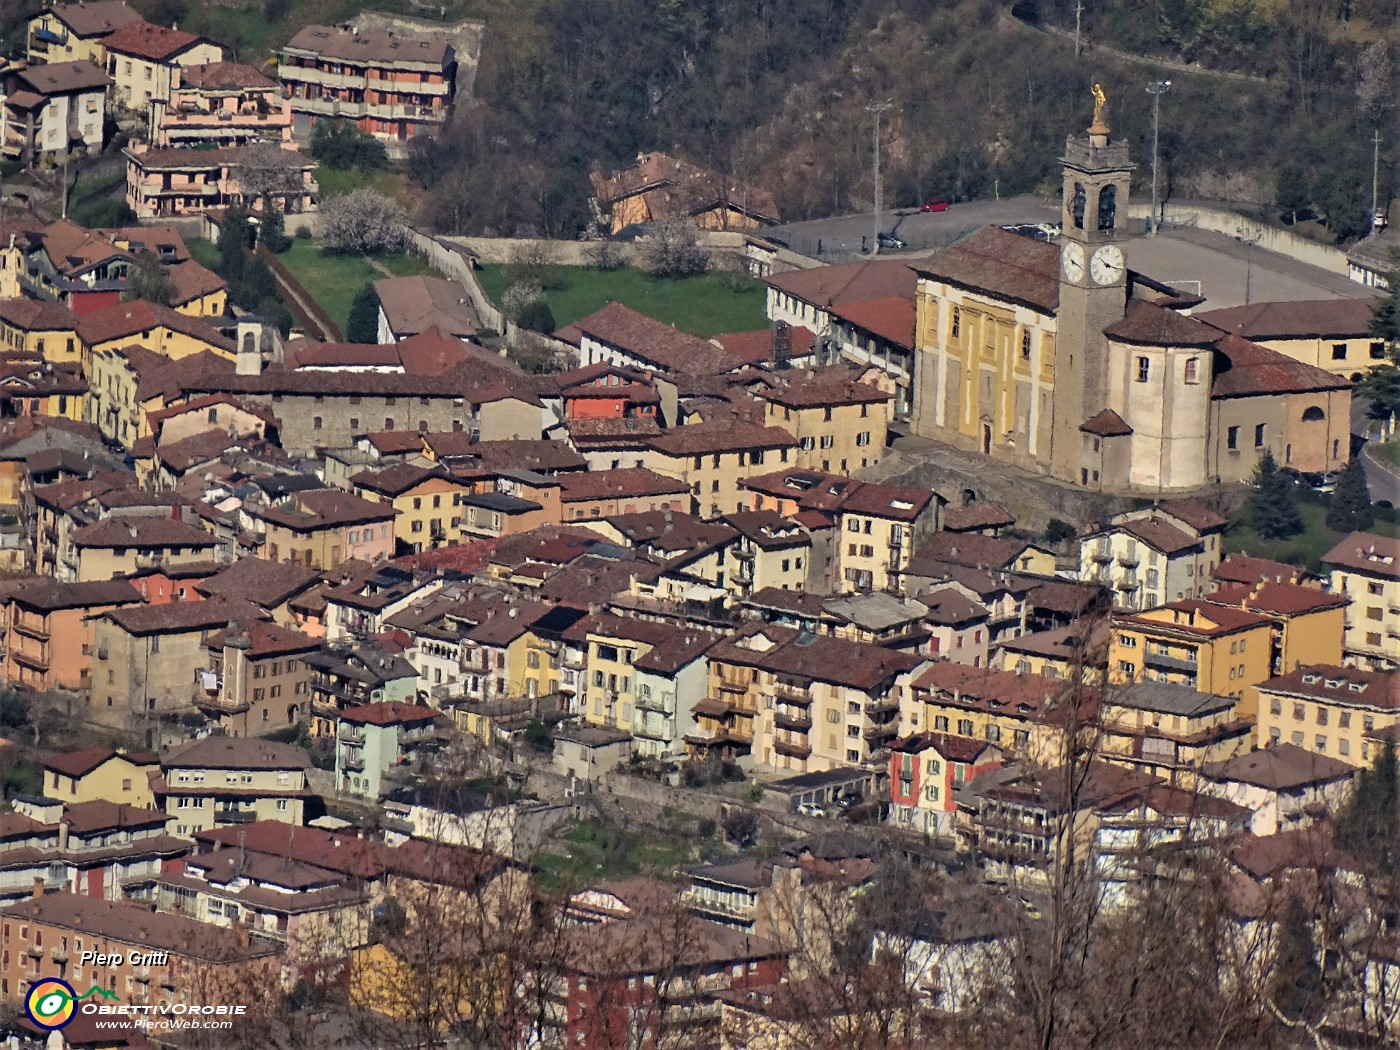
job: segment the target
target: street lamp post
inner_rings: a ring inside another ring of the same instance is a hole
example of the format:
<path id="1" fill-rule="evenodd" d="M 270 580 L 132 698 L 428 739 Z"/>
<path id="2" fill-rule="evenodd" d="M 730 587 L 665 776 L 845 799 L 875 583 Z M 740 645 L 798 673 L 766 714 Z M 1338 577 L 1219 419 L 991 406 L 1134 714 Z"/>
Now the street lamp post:
<path id="1" fill-rule="evenodd" d="M 1168 80 L 1154 81 L 1146 89 L 1153 98 L 1153 131 L 1151 209 L 1147 231 L 1155 235 L 1159 224 L 1158 217 L 1158 191 L 1159 125 L 1160 99 L 1169 89 L 1172 83 Z"/>
<path id="2" fill-rule="evenodd" d="M 871 248 L 871 255 L 879 254 L 879 237 L 881 232 L 882 192 L 880 165 L 880 128 L 882 115 L 893 106 L 888 100 L 884 102 L 873 102 L 865 108 L 874 115 L 873 134 L 873 151 L 874 237 Z"/>

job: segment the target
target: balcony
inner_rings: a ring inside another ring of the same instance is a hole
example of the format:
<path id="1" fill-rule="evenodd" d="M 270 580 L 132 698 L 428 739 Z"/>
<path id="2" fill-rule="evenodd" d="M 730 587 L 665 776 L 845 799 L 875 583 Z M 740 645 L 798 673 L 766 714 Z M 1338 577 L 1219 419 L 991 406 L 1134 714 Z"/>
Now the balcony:
<path id="1" fill-rule="evenodd" d="M 781 702 L 791 702 L 807 706 L 811 705 L 812 700 L 807 687 L 778 681 L 772 684 L 773 695 Z"/>
<path id="2" fill-rule="evenodd" d="M 17 633 L 22 634 L 42 642 L 46 642 L 51 638 L 46 618 L 34 623 L 25 618 L 20 618 L 15 621 L 13 625 Z"/>
<path id="3" fill-rule="evenodd" d="M 1113 561 L 1113 554 L 1111 548 L 1106 544 L 1093 547 L 1090 553 L 1092 560 L 1105 563 Z"/>
<path id="4" fill-rule="evenodd" d="M 813 723 L 809 714 L 795 715 L 778 712 L 775 716 L 774 721 L 775 726 L 780 729 L 803 732 L 809 731 Z"/>
<path id="5" fill-rule="evenodd" d="M 363 728 L 359 728 L 353 727 L 348 724 L 342 724 L 340 728 L 339 735 L 340 740 L 350 744 L 361 745 L 365 742 L 365 732 Z"/>
<path id="6" fill-rule="evenodd" d="M 1197 673 L 1198 665 L 1194 657 L 1189 659 L 1155 651 L 1149 650 L 1144 653 L 1144 662 L 1146 666 L 1157 669 L 1190 674 Z"/>
<path id="7" fill-rule="evenodd" d="M 227 824 L 245 824 L 254 822 L 258 819 L 256 811 L 250 809 L 246 810 L 227 808 L 216 808 L 214 815 L 216 823 Z"/>
<path id="8" fill-rule="evenodd" d="M 1120 591 L 1129 592 L 1134 591 L 1139 588 L 1140 582 L 1134 573 L 1125 573 L 1119 576 L 1115 584 L 1116 589 Z"/>
<path id="9" fill-rule="evenodd" d="M 70 957 L 67 948 L 56 947 L 51 950 L 50 956 L 53 962 L 60 964 L 66 963 Z"/>
<path id="10" fill-rule="evenodd" d="M 44 950 L 41 945 L 32 944 L 26 947 L 26 954 L 35 959 L 41 959 L 44 954 Z"/>
<path id="11" fill-rule="evenodd" d="M 750 898 L 744 901 L 738 901 L 716 897 L 695 888 L 691 888 L 683 894 L 682 900 L 686 905 L 694 910 L 748 920 L 754 917 L 756 910 L 756 898 Z"/>
<path id="12" fill-rule="evenodd" d="M 635 708 L 640 711 L 648 711 L 666 714 L 669 710 L 674 697 L 670 694 L 652 694 L 636 697 L 634 701 Z"/>
<path id="13" fill-rule="evenodd" d="M 196 707 L 214 715 L 243 713 L 249 710 L 251 706 L 249 702 L 217 694 L 211 695 L 207 693 L 201 688 L 197 688 L 193 701 Z"/>
<path id="14" fill-rule="evenodd" d="M 363 752 L 357 752 L 352 755 L 348 754 L 341 760 L 341 768 L 346 771 L 358 773 L 363 771 L 365 767 Z"/>

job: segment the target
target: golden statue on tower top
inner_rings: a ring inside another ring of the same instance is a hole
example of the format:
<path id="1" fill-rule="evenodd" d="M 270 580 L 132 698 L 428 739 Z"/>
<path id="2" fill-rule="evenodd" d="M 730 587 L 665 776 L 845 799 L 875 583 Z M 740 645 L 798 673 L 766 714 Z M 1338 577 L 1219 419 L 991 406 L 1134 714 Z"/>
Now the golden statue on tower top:
<path id="1" fill-rule="evenodd" d="M 1103 120 L 1103 110 L 1106 103 L 1106 96 L 1100 84 L 1094 83 L 1091 90 L 1094 101 L 1093 119 L 1089 129 L 1090 134 L 1097 133 L 1106 134 L 1109 129 Z"/>

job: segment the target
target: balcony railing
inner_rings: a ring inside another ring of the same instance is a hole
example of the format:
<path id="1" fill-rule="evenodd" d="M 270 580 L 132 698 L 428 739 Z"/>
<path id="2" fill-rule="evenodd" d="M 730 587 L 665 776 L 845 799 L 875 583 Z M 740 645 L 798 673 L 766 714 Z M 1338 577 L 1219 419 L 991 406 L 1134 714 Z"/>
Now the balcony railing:
<path id="1" fill-rule="evenodd" d="M 1161 669 L 1195 674 L 1198 668 L 1197 661 L 1193 658 L 1185 658 L 1159 652 L 1155 652 L 1150 649 L 1144 653 L 1144 662 L 1147 666 Z"/>
<path id="2" fill-rule="evenodd" d="M 255 822 L 258 818 L 256 812 L 252 810 L 228 809 L 216 809 L 214 815 L 217 823 L 234 824 L 242 824 Z"/>

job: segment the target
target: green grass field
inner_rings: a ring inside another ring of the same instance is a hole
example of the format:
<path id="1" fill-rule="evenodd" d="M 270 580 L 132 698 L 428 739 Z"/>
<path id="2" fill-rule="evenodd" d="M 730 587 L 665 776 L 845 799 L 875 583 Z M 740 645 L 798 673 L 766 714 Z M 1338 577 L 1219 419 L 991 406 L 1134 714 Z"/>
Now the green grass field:
<path id="1" fill-rule="evenodd" d="M 344 330 L 354 298 L 365 284 L 382 278 L 384 274 L 365 257 L 326 254 L 315 241 L 294 238 L 291 248 L 279 258 L 333 320 Z M 433 272 L 427 264 L 410 255 L 379 256 L 374 260 L 395 276 L 408 276 Z"/>
<path id="2" fill-rule="evenodd" d="M 555 266 L 552 282 L 558 285 L 544 293 L 557 325 L 561 327 L 597 311 L 613 300 L 686 332 L 706 339 L 720 333 L 754 330 L 767 327 L 765 312 L 765 287 L 760 281 L 713 273 L 672 280 L 658 279 L 634 268 L 605 272 L 586 267 Z M 489 265 L 481 268 L 479 277 L 485 293 L 498 304 L 511 282 L 504 265 Z"/>
<path id="3" fill-rule="evenodd" d="M 1372 453 L 1378 458 L 1400 467 L 1400 439 L 1389 442 L 1370 446 Z"/>
<path id="4" fill-rule="evenodd" d="M 370 188 L 390 197 L 402 199 L 406 191 L 406 175 L 386 170 L 367 172 L 355 168 L 345 169 L 322 166 L 317 168 L 315 175 L 320 188 L 319 197 L 323 200 L 348 193 L 361 188 Z"/>
<path id="5" fill-rule="evenodd" d="M 1345 535 L 1327 528 L 1325 519 L 1329 497 L 1306 492 L 1300 498 L 1300 508 L 1305 527 L 1304 531 L 1296 536 L 1280 540 L 1263 538 L 1237 518 L 1228 529 L 1224 541 L 1224 550 L 1228 553 L 1244 550 L 1251 555 L 1314 568 L 1320 567 L 1322 556 Z M 1400 522 L 1395 511 L 1376 508 L 1376 520 L 1371 531 L 1383 536 L 1400 536 Z"/>
<path id="6" fill-rule="evenodd" d="M 548 891 L 569 890 L 597 881 L 621 879 L 652 872 L 663 873 L 701 858 L 693 838 L 595 825 L 581 821 L 570 821 L 554 834 L 535 859 L 537 875 L 542 887 Z"/>

